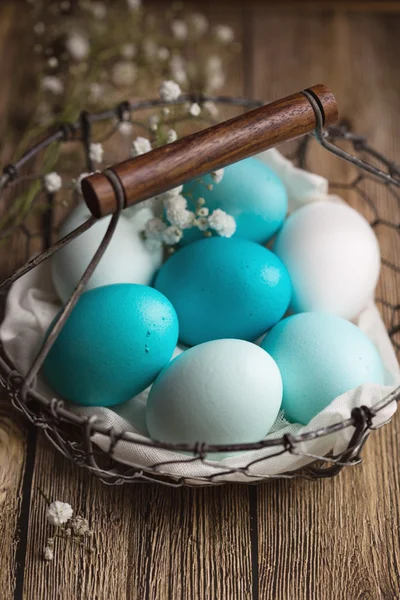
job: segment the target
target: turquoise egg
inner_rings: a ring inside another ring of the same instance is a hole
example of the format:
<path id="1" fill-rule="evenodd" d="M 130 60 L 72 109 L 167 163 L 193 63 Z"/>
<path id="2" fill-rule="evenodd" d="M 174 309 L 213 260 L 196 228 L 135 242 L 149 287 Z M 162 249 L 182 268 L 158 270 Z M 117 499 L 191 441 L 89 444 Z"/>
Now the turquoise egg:
<path id="1" fill-rule="evenodd" d="M 136 284 L 116 284 L 90 290 L 82 295 L 45 360 L 42 373 L 53 390 L 68 401 L 87 406 L 112 406 L 126 401 L 139 393 L 149 386 L 161 370 L 169 361 L 174 351 L 178 336 L 178 320 L 173 306 L 160 292 L 149 287 Z"/>
<path id="2" fill-rule="evenodd" d="M 302 313 L 287 318 L 273 327 L 264 340 L 261 345 L 275 360 L 280 370 L 283 383 L 283 395 L 282 408 L 288 421 L 306 424 L 338 396 L 362 384 L 368 383 L 385 384 L 384 368 L 379 353 L 367 336 L 355 325 L 337 316 L 324 313 Z"/>
<path id="3" fill-rule="evenodd" d="M 201 240 L 188 245 L 172 255 L 160 269 L 155 281 L 155 287 L 171 301 L 178 315 L 181 342 L 189 346 L 216 339 L 235 338 L 250 341 L 254 340 L 284 316 L 290 301 L 291 291 L 290 278 L 283 264 L 272 252 L 260 245 L 250 241 L 237 238 L 229 239 L 216 237 Z"/>
<path id="4" fill-rule="evenodd" d="M 235 218 L 237 227 L 234 237 L 242 238 L 263 244 L 267 242 L 277 231 L 282 225 L 286 215 L 288 202 L 286 189 L 278 176 L 267 166 L 257 158 L 249 158 L 224 168 L 223 180 L 219 184 L 214 183 L 211 174 L 185 184 L 182 193 L 188 201 L 188 208 L 193 210 L 196 202 L 200 198 L 204 198 L 206 207 L 211 211 L 220 208 Z M 183 244 L 202 238 L 204 234 L 197 229 L 192 228 L 184 232 Z M 212 190 L 206 189 L 209 184 L 213 186 Z"/>

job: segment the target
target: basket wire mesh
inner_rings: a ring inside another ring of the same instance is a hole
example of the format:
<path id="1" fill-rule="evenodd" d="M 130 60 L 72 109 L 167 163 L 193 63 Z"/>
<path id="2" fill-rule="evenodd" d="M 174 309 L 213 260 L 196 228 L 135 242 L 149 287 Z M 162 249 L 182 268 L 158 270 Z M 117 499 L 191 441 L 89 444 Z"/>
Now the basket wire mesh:
<path id="1" fill-rule="evenodd" d="M 176 487 L 196 484 L 220 484 L 219 477 L 237 473 L 247 475 L 247 483 L 256 483 L 272 478 L 253 474 L 249 471 L 256 463 L 287 453 L 309 458 L 309 464 L 302 468 L 272 477 L 288 478 L 299 477 L 314 479 L 334 476 L 345 466 L 354 466 L 361 462 L 360 452 L 374 426 L 373 418 L 390 403 L 400 399 L 400 387 L 373 407 L 360 406 L 352 410 L 350 418 L 321 429 L 297 435 L 287 435 L 274 439 L 264 439 L 257 443 L 221 445 L 203 444 L 174 444 L 139 438 L 128 431 L 117 432 L 104 424 L 96 415 L 85 417 L 72 412 L 62 401 L 38 393 L 35 389 L 36 377 L 51 346 L 80 296 L 112 237 L 123 207 L 121 202 L 119 210 L 112 216 L 104 238 L 80 281 L 26 375 L 22 375 L 8 359 L 2 347 L 0 358 L 0 380 L 8 392 L 14 406 L 24 413 L 31 423 L 41 428 L 46 436 L 65 457 L 88 469 L 107 484 L 121 484 L 127 482 L 156 482 Z M 314 134 L 300 139 L 290 157 L 301 169 L 307 167 L 311 144 L 316 139 L 323 148 L 353 164 L 357 173 L 350 182 L 330 181 L 333 190 L 351 190 L 356 193 L 368 212 L 374 216 L 369 222 L 374 229 L 380 227 L 394 234 L 398 243 L 400 232 L 400 167 L 370 146 L 365 138 L 352 132 L 347 123 L 324 130 L 322 117 L 318 104 L 310 94 L 305 93 L 315 112 L 317 126 Z M 112 109 L 95 114 L 83 111 L 77 123 L 64 123 L 27 151 L 19 160 L 6 166 L 0 179 L 0 191 L 5 202 L 12 202 L 13 194 L 19 184 L 43 179 L 44 173 L 32 173 L 31 163 L 56 142 L 63 144 L 76 143 L 82 145 L 87 171 L 92 172 L 94 166 L 90 156 L 90 145 L 92 141 L 106 142 L 112 139 L 120 123 L 127 120 L 150 133 L 151 129 L 137 119 L 141 111 L 168 106 L 166 102 L 158 99 L 133 102 L 124 102 Z M 73 232 L 52 244 L 57 198 L 55 193 L 46 193 L 45 207 L 39 232 L 30 226 L 30 217 L 43 190 L 39 188 L 24 217 L 0 233 L 0 241 L 4 242 L 18 234 L 23 240 L 27 262 L 2 282 L 1 287 L 3 293 L 17 279 L 38 265 L 93 225 L 96 220 L 92 217 Z M 114 453 L 119 441 L 188 454 L 185 463 L 201 461 L 208 466 L 215 467 L 215 472 L 202 478 L 165 476 L 165 469 L 180 460 L 158 462 L 144 468 L 140 464 L 127 466 L 115 460 Z M 350 428 L 353 433 L 347 448 L 338 455 L 318 456 L 304 450 L 304 443 Z M 271 447 L 277 450 L 267 456 L 249 461 L 245 468 L 225 468 L 221 471 L 219 464 L 206 459 L 208 453 L 243 452 Z M 396 352 L 400 353 L 400 306 L 398 298 L 377 297 L 376 302 L 384 309 L 389 335 Z M 175 105 L 193 102 L 203 105 L 207 102 L 246 109 L 262 106 L 263 102 L 239 98 L 219 96 L 187 95 L 180 98 Z M 369 180 L 384 186 L 396 204 L 396 219 L 392 220 L 382 215 L 368 188 Z M 109 441 L 108 453 L 93 444 L 92 437 L 95 433 L 104 435 Z M 400 264 L 384 257 L 381 264 L 394 273 L 400 274 Z M 41 238 L 45 249 L 30 260 L 34 241 Z M 99 123 L 108 124 L 99 136 L 95 137 L 94 126 Z M 77 203 L 77 194 L 73 192 L 72 205 Z M 212 124 L 214 120 L 207 117 L 204 124 Z M 351 147 L 351 154 L 343 148 L 343 144 Z"/>

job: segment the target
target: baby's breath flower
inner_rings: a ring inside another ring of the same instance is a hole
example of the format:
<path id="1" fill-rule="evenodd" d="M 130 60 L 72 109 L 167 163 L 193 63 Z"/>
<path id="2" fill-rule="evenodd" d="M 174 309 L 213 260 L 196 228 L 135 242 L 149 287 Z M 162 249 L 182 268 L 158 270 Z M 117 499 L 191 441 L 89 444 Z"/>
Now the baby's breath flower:
<path id="1" fill-rule="evenodd" d="M 201 108 L 198 103 L 194 103 L 190 105 L 189 112 L 192 116 L 196 117 L 200 115 L 201 113 Z"/>
<path id="2" fill-rule="evenodd" d="M 136 65 L 131 62 L 127 61 L 120 61 L 114 65 L 112 71 L 112 80 L 116 86 L 120 87 L 132 85 L 136 78 L 137 73 L 137 69 Z"/>
<path id="3" fill-rule="evenodd" d="M 170 67 L 172 76 L 175 81 L 183 85 L 187 83 L 187 75 L 185 70 L 186 64 L 182 56 L 178 55 L 174 55 L 170 61 Z"/>
<path id="4" fill-rule="evenodd" d="M 208 58 L 206 65 L 206 68 L 209 73 L 221 70 L 223 65 L 222 64 L 222 60 L 220 56 L 216 55 L 213 55 Z"/>
<path id="5" fill-rule="evenodd" d="M 167 107 L 163 107 L 162 112 L 164 116 L 168 116 L 170 113 L 170 109 Z"/>
<path id="6" fill-rule="evenodd" d="M 75 190 L 79 193 L 78 194 L 82 195 L 82 180 L 92 174 L 88 172 L 83 172 L 77 177 L 74 183 Z"/>
<path id="7" fill-rule="evenodd" d="M 72 32 L 74 33 L 70 34 L 66 42 L 66 47 L 69 53 L 73 59 L 79 61 L 84 59 L 88 56 L 90 48 L 89 43 L 86 37 L 81 34 L 77 32 Z"/>
<path id="8" fill-rule="evenodd" d="M 207 217 L 209 214 L 209 209 L 206 207 L 202 207 L 197 210 L 197 215 L 200 217 Z"/>
<path id="9" fill-rule="evenodd" d="M 41 85 L 42 89 L 53 93 L 60 96 L 64 91 L 64 86 L 62 81 L 58 77 L 49 75 L 42 78 Z"/>
<path id="10" fill-rule="evenodd" d="M 169 58 L 170 54 L 170 52 L 168 48 L 164 47 L 160 47 L 158 50 L 158 58 L 163 61 L 165 61 Z"/>
<path id="11" fill-rule="evenodd" d="M 92 142 L 90 145 L 89 150 L 89 156 L 91 160 L 95 163 L 101 163 L 103 159 L 104 151 L 103 147 L 101 143 L 96 143 Z"/>
<path id="12" fill-rule="evenodd" d="M 178 19 L 171 21 L 171 27 L 172 33 L 175 38 L 176 39 L 182 41 L 186 39 L 187 39 L 189 30 L 188 31 L 188 26 L 186 22 L 182 20 Z"/>
<path id="13" fill-rule="evenodd" d="M 164 202 L 164 204 L 170 199 L 180 195 L 183 189 L 183 185 L 181 185 L 167 191 L 162 194 L 158 196 L 158 199 Z"/>
<path id="14" fill-rule="evenodd" d="M 229 238 L 235 233 L 236 229 L 236 223 L 233 217 L 229 215 L 224 211 L 220 209 L 215 209 L 208 218 L 208 222 L 211 229 L 212 229 L 221 236 Z"/>
<path id="15" fill-rule="evenodd" d="M 160 120 L 160 117 L 157 115 L 151 115 L 149 118 L 150 129 L 153 131 L 157 131 Z"/>
<path id="16" fill-rule="evenodd" d="M 43 555 L 45 560 L 48 561 L 52 561 L 54 557 L 54 554 L 53 549 L 48 546 L 47 545 L 44 549 L 44 553 Z"/>
<path id="17" fill-rule="evenodd" d="M 58 501 L 53 501 L 48 507 L 46 511 L 46 517 L 49 523 L 55 526 L 59 526 L 69 521 L 73 514 L 73 510 L 70 504 Z"/>
<path id="18" fill-rule="evenodd" d="M 177 243 L 182 239 L 183 235 L 183 233 L 181 229 L 175 226 L 171 225 L 165 229 L 163 236 L 163 241 L 168 245 L 173 245 Z"/>
<path id="19" fill-rule="evenodd" d="M 56 68 L 57 67 L 59 63 L 57 58 L 54 56 L 53 56 L 48 59 L 48 63 L 49 67 L 54 68 Z"/>
<path id="20" fill-rule="evenodd" d="M 195 33 L 199 36 L 204 35 L 206 32 L 209 26 L 207 18 L 202 14 L 200 13 L 193 13 L 193 14 L 189 16 L 189 21 L 192 26 Z"/>
<path id="21" fill-rule="evenodd" d="M 212 172 L 211 175 L 212 178 L 215 183 L 218 184 L 222 181 L 224 174 L 224 170 L 223 168 Z"/>
<path id="22" fill-rule="evenodd" d="M 207 231 L 209 227 L 208 219 L 205 217 L 199 217 L 201 218 L 197 218 L 194 222 L 194 225 L 201 231 Z"/>
<path id="23" fill-rule="evenodd" d="M 170 80 L 168 81 L 164 81 L 159 88 L 159 92 L 161 99 L 167 102 L 172 102 L 178 99 L 182 93 L 179 85 L 174 81 Z"/>
<path id="24" fill-rule="evenodd" d="M 166 217 L 170 224 L 178 227 L 181 229 L 186 229 L 192 226 L 195 218 L 195 214 L 187 209 L 187 202 L 185 198 L 181 195 L 177 195 L 164 201 L 164 205 L 166 209 Z"/>
<path id="25" fill-rule="evenodd" d="M 178 137 L 177 132 L 173 129 L 169 129 L 167 133 L 167 143 L 172 143 L 178 139 Z"/>
<path id="26" fill-rule="evenodd" d="M 130 10 L 134 12 L 134 11 L 138 11 L 141 7 L 141 0 L 127 0 L 127 4 Z"/>
<path id="27" fill-rule="evenodd" d="M 46 28 L 44 22 L 40 21 L 36 23 L 33 28 L 35 34 L 40 35 L 41 35 L 45 32 Z"/>
<path id="28" fill-rule="evenodd" d="M 163 234 L 167 226 L 160 218 L 154 217 L 147 221 L 145 228 L 145 234 L 148 239 L 162 241 Z"/>
<path id="29" fill-rule="evenodd" d="M 187 200 L 180 194 L 175 194 L 168 197 L 168 196 L 164 198 L 164 207 L 167 209 L 179 210 L 183 210 L 186 209 L 187 205 Z"/>
<path id="30" fill-rule="evenodd" d="M 152 147 L 150 141 L 146 138 L 139 136 L 133 141 L 132 145 L 132 149 L 131 152 L 132 156 L 138 156 L 146 153 L 152 150 Z"/>
<path id="31" fill-rule="evenodd" d="M 219 113 L 219 110 L 217 106 L 214 102 L 210 101 L 207 101 L 203 103 L 203 107 L 209 112 L 212 117 L 217 117 Z"/>
<path id="32" fill-rule="evenodd" d="M 121 121 L 118 125 L 118 130 L 122 135 L 127 137 L 131 135 L 133 130 L 133 124 L 129 121 Z"/>
<path id="33" fill-rule="evenodd" d="M 62 179 L 59 174 L 55 172 L 51 172 L 44 176 L 44 185 L 46 190 L 50 193 L 54 193 L 60 190 L 62 186 Z"/>
<path id="34" fill-rule="evenodd" d="M 229 43 L 233 41 L 234 37 L 234 33 L 233 29 L 229 26 L 225 25 L 217 25 L 214 29 L 214 31 L 215 35 L 218 40 L 219 41 L 223 43 Z"/>
<path id="35" fill-rule="evenodd" d="M 94 82 L 89 85 L 89 101 L 93 103 L 95 103 L 102 97 L 104 90 L 104 86 L 96 82 Z"/>
<path id="36" fill-rule="evenodd" d="M 72 519 L 70 523 L 73 533 L 78 536 L 83 536 L 88 535 L 89 529 L 89 525 L 88 520 L 79 515 L 77 515 Z"/>
<path id="37" fill-rule="evenodd" d="M 107 13 L 107 8 L 104 2 L 92 2 L 90 5 L 91 11 L 94 17 L 99 20 L 104 19 Z"/>
<path id="38" fill-rule="evenodd" d="M 126 59 L 133 59 L 137 52 L 137 49 L 135 45 L 131 43 L 125 43 L 121 48 L 121 55 Z"/>

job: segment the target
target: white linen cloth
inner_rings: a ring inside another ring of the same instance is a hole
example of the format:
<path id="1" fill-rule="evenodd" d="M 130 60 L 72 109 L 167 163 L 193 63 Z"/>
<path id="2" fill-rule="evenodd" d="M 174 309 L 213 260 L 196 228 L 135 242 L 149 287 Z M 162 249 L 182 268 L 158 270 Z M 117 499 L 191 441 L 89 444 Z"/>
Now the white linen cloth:
<path id="1" fill-rule="evenodd" d="M 139 445 L 130 441 L 119 441 L 114 449 L 113 456 L 119 462 L 145 470 L 156 464 L 171 461 L 179 461 L 172 464 L 159 465 L 157 472 L 177 478 L 185 477 L 198 478 L 190 483 L 205 484 L 201 478 L 213 475 L 215 481 L 250 481 L 257 477 L 275 476 L 298 468 L 311 462 L 314 456 L 323 456 L 330 452 L 339 453 L 345 449 L 354 431 L 353 426 L 341 431 L 296 446 L 296 454 L 286 453 L 268 459 L 283 447 L 266 448 L 234 456 L 218 461 L 193 461 L 193 456 Z M 16 281 L 11 288 L 7 298 L 5 318 L 0 328 L 0 337 L 7 355 L 22 374 L 26 373 L 41 345 L 47 329 L 61 307 L 51 280 L 49 262 L 45 262 Z M 280 416 L 267 438 L 276 438 L 288 434 L 295 435 L 325 427 L 349 418 L 353 408 L 364 405 L 370 407 L 389 395 L 400 383 L 400 368 L 379 312 L 372 298 L 359 316 L 356 323 L 376 345 L 385 366 L 387 385 L 383 386 L 373 384 L 363 385 L 338 397 L 306 426 L 290 424 Z M 293 211 L 308 202 L 338 199 L 328 196 L 328 181 L 322 177 L 296 168 L 275 149 L 260 154 L 258 158 L 270 166 L 284 182 L 289 196 L 289 210 Z M 126 403 L 113 408 L 93 407 L 89 408 L 68 404 L 70 409 L 86 416 L 96 415 L 105 426 L 114 428 L 116 432 L 127 431 L 131 433 L 132 439 L 138 441 L 148 439 L 145 421 L 145 406 L 149 389 L 145 391 Z M 391 418 L 396 409 L 396 401 L 392 402 L 373 419 L 375 426 L 382 424 Z M 93 442 L 103 450 L 109 450 L 110 438 L 100 434 L 93 434 Z M 36 385 L 42 392 L 50 393 L 40 378 Z M 247 472 L 231 472 L 233 469 L 246 469 Z"/>

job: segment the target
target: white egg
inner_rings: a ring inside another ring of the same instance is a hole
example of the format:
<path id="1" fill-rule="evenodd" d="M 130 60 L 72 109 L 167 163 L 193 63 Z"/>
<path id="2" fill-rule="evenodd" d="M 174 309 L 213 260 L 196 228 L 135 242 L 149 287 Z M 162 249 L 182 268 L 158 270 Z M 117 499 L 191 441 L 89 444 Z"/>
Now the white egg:
<path id="1" fill-rule="evenodd" d="M 278 414 L 282 399 L 282 382 L 279 370 L 274 360 L 261 348 L 249 342 L 233 339 L 222 339 L 204 343 L 188 349 L 165 367 L 152 386 L 146 408 L 146 421 L 150 435 L 153 439 L 174 442 L 221 444 L 256 442 L 264 438 L 271 428 Z"/>
<path id="2" fill-rule="evenodd" d="M 86 288 L 87 290 L 110 284 L 123 283 L 134 283 L 148 285 L 152 282 L 155 273 L 162 263 L 162 249 L 152 250 L 148 249 L 141 238 L 140 233 L 144 228 L 144 223 L 154 215 L 147 206 L 134 212 L 127 211 L 122 213 L 113 236 L 99 264 L 93 274 Z M 100 244 L 109 224 L 111 217 L 105 217 L 97 222 L 87 231 L 82 234 L 53 256 L 52 261 L 52 276 L 58 294 L 63 302 L 67 301 Z M 60 231 L 60 237 L 65 236 L 87 220 L 91 214 L 85 204 L 81 203 L 73 210 L 64 223 Z"/>
<path id="3" fill-rule="evenodd" d="M 366 219 L 345 203 L 326 201 L 311 203 L 293 213 L 287 220 L 278 236 L 273 250 L 285 264 L 292 280 L 293 292 L 290 308 L 294 312 L 320 311 L 332 313 L 349 320 L 355 319 L 373 295 L 379 277 L 380 267 L 380 255 L 379 244 L 373 231 Z"/>

